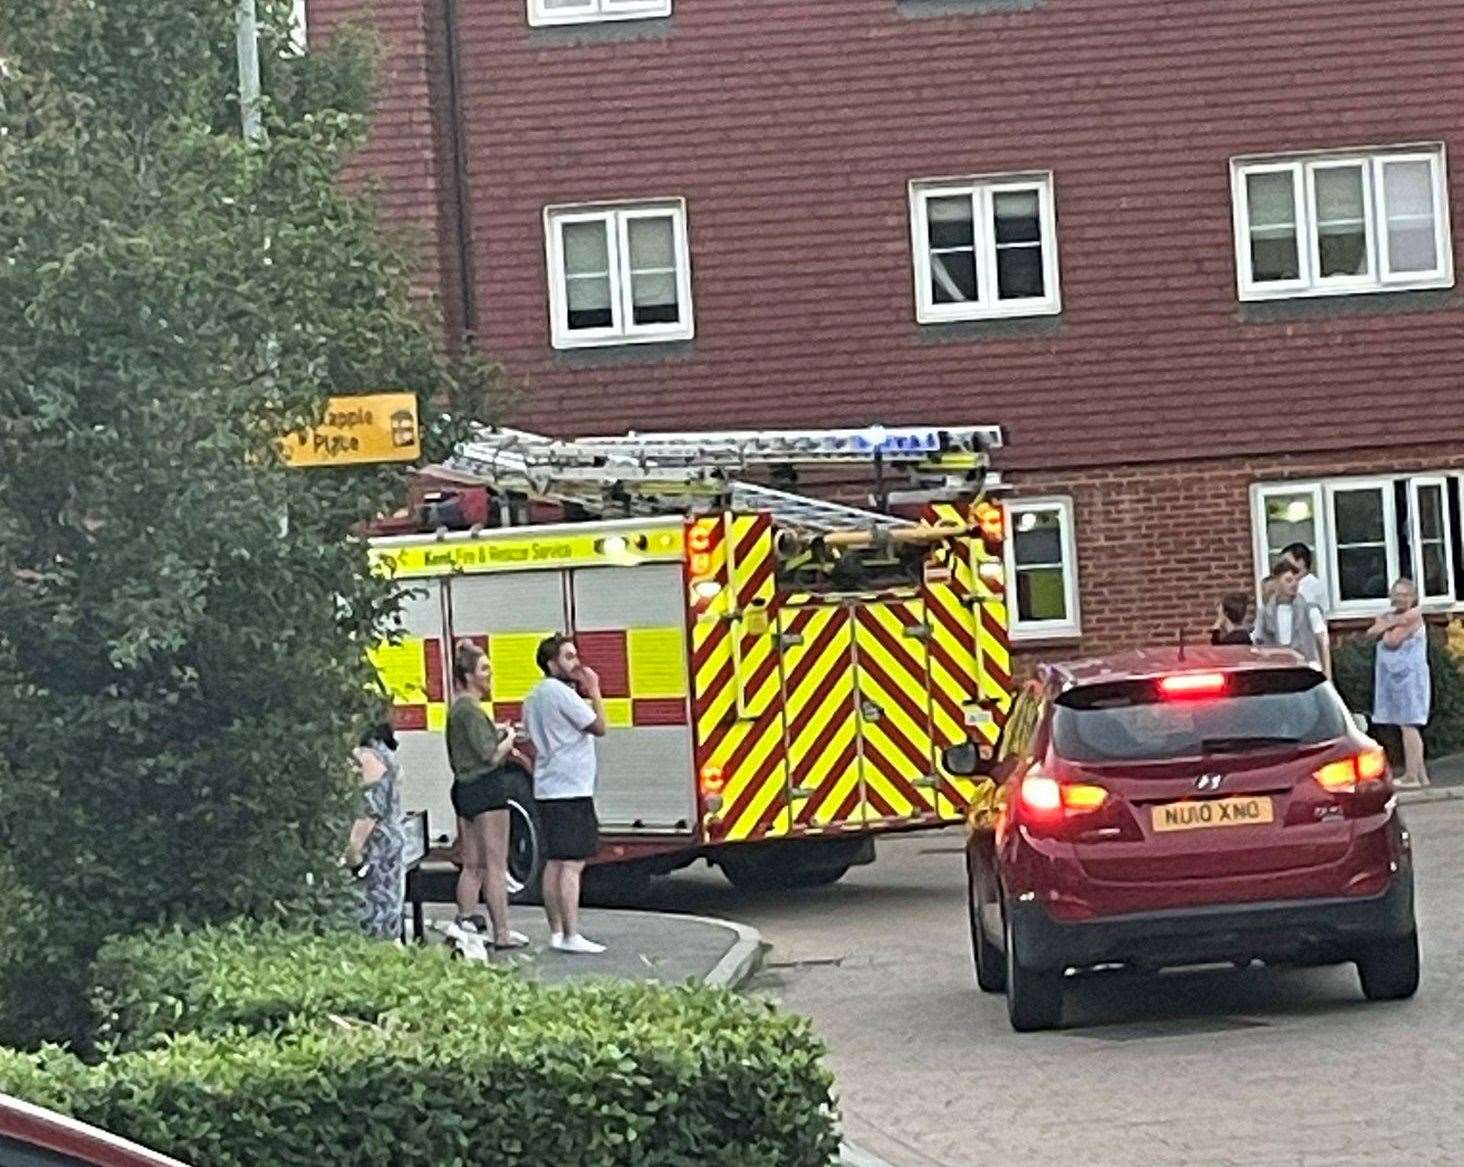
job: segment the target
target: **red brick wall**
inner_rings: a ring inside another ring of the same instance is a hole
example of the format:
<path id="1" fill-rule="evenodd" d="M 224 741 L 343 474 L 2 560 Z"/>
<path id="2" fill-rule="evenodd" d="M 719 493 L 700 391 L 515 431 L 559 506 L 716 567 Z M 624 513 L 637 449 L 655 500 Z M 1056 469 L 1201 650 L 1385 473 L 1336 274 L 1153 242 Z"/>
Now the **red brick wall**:
<path id="1" fill-rule="evenodd" d="M 1464 0 L 1372 6 L 1349 0 L 1035 0 L 678 0 L 671 20 L 546 30 L 528 28 L 523 0 L 458 0 L 482 342 L 527 383 L 521 423 L 555 431 L 921 420 L 999 422 L 1008 428 L 1008 467 L 1114 464 L 1216 453 L 1346 449 L 1364 429 L 1379 443 L 1407 443 L 1420 426 L 1440 436 L 1464 438 L 1464 299 L 1457 294 L 1385 295 L 1244 309 L 1236 301 L 1228 163 L 1234 154 L 1435 140 L 1464 148 Z M 1034 169 L 1054 170 L 1064 310 L 1060 320 L 933 328 L 914 324 L 907 181 L 920 177 Z M 688 199 L 697 335 L 691 344 L 555 353 L 549 347 L 542 212 L 545 203 L 660 196 Z M 1378 415 L 1380 382 L 1408 396 L 1411 415 Z M 1454 222 L 1464 224 L 1464 186 L 1453 176 Z"/>
<path id="2" fill-rule="evenodd" d="M 417 246 L 421 264 L 413 291 L 423 298 L 441 295 L 450 307 L 461 299 L 454 284 L 457 245 L 450 178 L 450 160 L 440 146 L 445 140 L 445 54 L 441 43 L 440 0 L 379 0 L 375 5 L 358 0 L 307 0 L 307 25 L 310 46 L 323 46 L 344 23 L 368 21 L 382 40 L 383 58 L 377 102 L 364 149 L 349 163 L 345 177 L 348 184 L 371 184 L 377 193 L 383 225 L 407 232 Z"/>
<path id="3" fill-rule="evenodd" d="M 1344 458 L 1314 456 L 1232 459 L 1061 472 L 1024 472 L 1011 475 L 1013 496 L 1067 495 L 1073 498 L 1083 636 L 1080 640 L 1018 644 L 1026 662 L 1100 653 L 1155 642 L 1174 643 L 1182 626 L 1190 642 L 1207 637 L 1218 598 L 1228 591 L 1254 591 L 1256 585 L 1249 489 L 1256 482 L 1344 475 L 1464 469 L 1464 446 L 1418 444 L 1384 452 L 1357 452 Z"/>

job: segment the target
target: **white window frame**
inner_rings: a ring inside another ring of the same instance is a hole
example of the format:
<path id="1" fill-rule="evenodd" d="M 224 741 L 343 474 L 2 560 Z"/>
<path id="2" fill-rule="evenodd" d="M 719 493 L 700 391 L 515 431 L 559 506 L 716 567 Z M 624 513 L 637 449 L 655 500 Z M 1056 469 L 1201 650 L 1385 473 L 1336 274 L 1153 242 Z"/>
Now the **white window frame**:
<path id="1" fill-rule="evenodd" d="M 293 0 L 292 7 L 290 35 L 290 46 L 296 54 L 305 54 L 308 50 L 308 25 L 307 0 Z"/>
<path id="2" fill-rule="evenodd" d="M 1400 557 L 1395 500 L 1395 484 L 1398 477 L 1357 478 L 1328 480 L 1322 483 L 1327 503 L 1326 511 L 1328 528 L 1328 563 L 1334 583 L 1331 592 L 1333 616 L 1339 617 L 1372 615 L 1389 607 L 1386 594 L 1380 599 L 1344 600 L 1340 594 L 1341 574 L 1339 556 L 1340 549 L 1336 536 L 1336 496 L 1340 493 L 1350 493 L 1371 490 L 1381 493 L 1383 500 L 1384 542 L 1389 586 L 1400 573 Z"/>
<path id="3" fill-rule="evenodd" d="M 548 284 L 552 346 L 558 350 L 688 340 L 695 337 L 685 199 L 662 199 L 610 204 L 550 206 L 544 210 Z M 672 219 L 677 272 L 676 280 L 681 319 L 674 323 L 633 324 L 632 289 L 629 265 L 628 224 L 636 218 L 668 217 Z M 568 295 L 564 271 L 563 227 L 576 222 L 599 222 L 606 226 L 612 324 L 607 328 L 570 330 L 568 326 Z"/>
<path id="4" fill-rule="evenodd" d="M 1238 299 L 1242 301 L 1260 301 L 1453 287 L 1455 280 L 1451 240 L 1446 150 L 1442 142 L 1418 145 L 1258 158 L 1240 157 L 1231 159 L 1231 188 Z M 1369 273 L 1366 277 L 1338 276 L 1322 279 L 1316 237 L 1315 175 L 1319 170 L 1360 165 L 1363 173 L 1365 225 Z M 1429 272 L 1391 272 L 1388 253 L 1386 196 L 1383 178 L 1387 163 L 1428 162 L 1433 183 L 1436 268 Z M 1254 281 L 1247 184 L 1248 175 L 1283 172 L 1292 175 L 1300 277 L 1292 281 Z"/>
<path id="5" fill-rule="evenodd" d="M 528 23 L 534 27 L 549 27 L 567 25 L 656 18 L 671 16 L 673 0 L 582 0 L 572 7 L 549 10 L 542 0 L 528 0 Z"/>
<path id="6" fill-rule="evenodd" d="M 921 324 L 1050 315 L 1061 313 L 1058 249 L 1052 172 L 1040 172 L 912 181 L 909 186 L 916 317 Z M 933 198 L 965 196 L 972 199 L 978 302 L 963 304 L 936 304 L 930 295 L 931 271 L 926 203 Z M 997 263 L 993 209 L 995 196 L 1004 193 L 1034 193 L 1038 195 L 1043 254 L 1044 297 L 997 299 Z"/>
<path id="7" fill-rule="evenodd" d="M 1409 478 L 1409 541 L 1412 560 L 1410 575 L 1418 589 L 1421 605 L 1434 609 L 1453 608 L 1456 604 L 1456 570 L 1453 551 L 1453 533 L 1449 502 L 1449 475 L 1416 475 Z M 1435 487 L 1441 492 L 1443 545 L 1448 589 L 1443 595 L 1430 595 L 1425 593 L 1422 544 L 1423 540 L 1419 498 L 1420 488 Z"/>
<path id="8" fill-rule="evenodd" d="M 1015 640 L 1074 638 L 1081 637 L 1079 582 L 1073 500 L 1067 496 L 1046 496 L 1007 500 L 1003 505 L 1006 534 L 1004 552 L 1006 579 L 1006 598 L 1010 636 Z M 1056 511 L 1060 514 L 1063 583 L 1067 606 L 1067 618 L 1060 620 L 1023 620 L 1019 614 L 1015 549 L 1016 522 L 1019 514 L 1029 511 Z"/>
<path id="9" fill-rule="evenodd" d="M 1310 546 L 1313 559 L 1312 569 L 1326 589 L 1329 605 L 1334 601 L 1330 557 L 1326 549 L 1330 547 L 1329 524 L 1322 483 L 1310 481 L 1282 482 L 1259 483 L 1252 487 L 1252 522 L 1254 550 L 1258 581 L 1269 575 L 1276 561 L 1268 545 L 1266 526 L 1266 501 L 1273 496 L 1309 495 L 1312 507 L 1314 536 Z"/>

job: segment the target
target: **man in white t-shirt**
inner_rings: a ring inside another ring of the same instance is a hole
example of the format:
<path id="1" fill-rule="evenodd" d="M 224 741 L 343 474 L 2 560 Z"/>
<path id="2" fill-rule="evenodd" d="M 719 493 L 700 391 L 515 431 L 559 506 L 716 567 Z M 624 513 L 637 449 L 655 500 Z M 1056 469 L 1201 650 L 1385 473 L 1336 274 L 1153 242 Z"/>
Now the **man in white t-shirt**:
<path id="1" fill-rule="evenodd" d="M 543 898 L 551 932 L 551 947 L 577 955 L 602 953 L 605 947 L 583 937 L 579 931 L 579 900 L 584 862 L 599 850 L 598 824 L 593 801 L 596 778 L 595 738 L 605 734 L 608 723 L 597 674 L 579 660 L 575 643 L 567 637 L 555 634 L 539 644 L 535 659 L 546 677 L 528 694 L 523 707 L 523 723 L 535 748 L 534 793 L 543 830 L 546 861 L 543 877 Z"/>
<path id="2" fill-rule="evenodd" d="M 1314 622 L 1321 625 L 1316 631 L 1320 655 L 1319 665 L 1329 677 L 1332 670 L 1329 632 L 1326 617 L 1329 608 L 1326 586 L 1313 571 L 1313 557 L 1311 549 L 1305 543 L 1295 542 L 1282 549 L 1282 558 L 1295 566 L 1300 574 L 1298 585 L 1298 595 L 1320 619 Z"/>

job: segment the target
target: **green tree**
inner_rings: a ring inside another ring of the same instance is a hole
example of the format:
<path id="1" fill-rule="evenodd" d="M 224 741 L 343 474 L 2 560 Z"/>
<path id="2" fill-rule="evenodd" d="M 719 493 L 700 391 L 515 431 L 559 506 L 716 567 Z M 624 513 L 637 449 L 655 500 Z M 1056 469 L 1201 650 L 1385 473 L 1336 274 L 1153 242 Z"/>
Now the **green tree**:
<path id="1" fill-rule="evenodd" d="M 345 746 L 377 707 L 364 654 L 397 607 L 389 585 L 369 573 L 359 523 L 402 501 L 401 470 L 291 470 L 278 463 L 277 437 L 320 416 L 328 395 L 398 387 L 418 392 L 431 456 L 455 439 L 459 418 L 484 411 L 501 384 L 495 367 L 443 353 L 436 319 L 410 296 L 411 247 L 382 234 L 369 199 L 345 192 L 335 179 L 364 132 L 373 45 L 363 36 L 344 37 L 332 52 L 286 57 L 288 0 L 261 0 L 268 140 L 246 144 L 238 131 L 232 0 L 33 0 L 0 6 L 0 713 L 0 956 L 0 1039 L 82 1038 L 86 964 L 104 939 L 145 922 L 267 914 L 320 878 L 339 849 L 352 791 Z"/>

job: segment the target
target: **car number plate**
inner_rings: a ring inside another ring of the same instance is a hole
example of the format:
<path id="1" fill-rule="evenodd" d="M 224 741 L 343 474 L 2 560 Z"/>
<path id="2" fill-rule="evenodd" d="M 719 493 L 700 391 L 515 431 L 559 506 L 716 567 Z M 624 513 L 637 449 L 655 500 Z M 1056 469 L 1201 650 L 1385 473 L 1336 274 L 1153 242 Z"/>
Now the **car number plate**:
<path id="1" fill-rule="evenodd" d="M 1185 801 L 1155 806 L 1152 810 L 1153 829 L 1157 832 L 1264 824 L 1273 822 L 1273 805 L 1270 797 L 1254 796 L 1198 801 Z"/>

